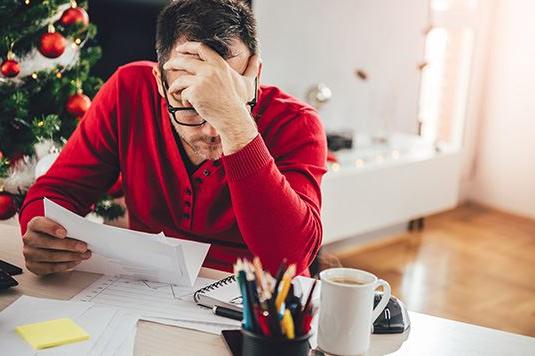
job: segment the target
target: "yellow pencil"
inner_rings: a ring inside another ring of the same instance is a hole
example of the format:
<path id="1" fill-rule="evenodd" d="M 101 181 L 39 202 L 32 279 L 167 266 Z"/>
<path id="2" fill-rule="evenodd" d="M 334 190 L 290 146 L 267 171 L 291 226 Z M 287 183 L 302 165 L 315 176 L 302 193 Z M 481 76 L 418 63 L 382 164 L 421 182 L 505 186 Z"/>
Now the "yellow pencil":
<path id="1" fill-rule="evenodd" d="M 286 309 L 283 315 L 282 321 L 284 334 L 286 335 L 288 339 L 294 339 L 295 337 L 295 329 L 293 319 L 289 309 Z"/>
<path id="2" fill-rule="evenodd" d="M 296 268 L 295 265 L 291 265 L 285 273 L 281 282 L 282 284 L 280 292 L 277 295 L 275 302 L 276 309 L 279 311 L 282 305 L 282 304 L 286 298 L 289 290 L 292 278 L 294 277 Z"/>

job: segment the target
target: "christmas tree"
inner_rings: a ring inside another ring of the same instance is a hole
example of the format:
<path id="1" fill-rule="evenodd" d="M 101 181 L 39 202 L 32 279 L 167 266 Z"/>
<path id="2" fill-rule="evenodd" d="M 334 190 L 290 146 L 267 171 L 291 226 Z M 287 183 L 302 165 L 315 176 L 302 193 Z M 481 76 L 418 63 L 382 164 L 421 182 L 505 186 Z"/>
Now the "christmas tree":
<path id="1" fill-rule="evenodd" d="M 103 83 L 101 79 L 90 75 L 90 69 L 101 56 L 100 49 L 95 43 L 96 27 L 90 23 L 85 1 L 51 0 L 0 0 L 0 55 L 1 59 L 0 76 L 0 221 L 12 217 L 19 209 L 29 188 L 35 179 L 46 172 L 84 114 L 90 107 L 92 98 Z M 124 211 L 120 206 L 112 203 L 111 197 L 105 195 L 95 206 L 96 214 L 111 219 L 122 215 Z"/>

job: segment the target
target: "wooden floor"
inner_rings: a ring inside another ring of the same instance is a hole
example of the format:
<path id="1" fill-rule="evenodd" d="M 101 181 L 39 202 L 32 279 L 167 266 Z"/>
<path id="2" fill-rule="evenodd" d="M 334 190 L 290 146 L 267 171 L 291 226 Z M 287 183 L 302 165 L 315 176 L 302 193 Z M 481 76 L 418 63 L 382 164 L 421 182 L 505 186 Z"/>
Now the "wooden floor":
<path id="1" fill-rule="evenodd" d="M 535 221 L 521 218 L 474 205 L 466 205 L 455 210 L 428 218 L 423 232 L 406 234 L 380 244 L 342 252 L 337 255 L 342 265 L 368 270 L 389 282 L 395 295 L 403 301 L 410 310 L 526 335 L 535 336 Z"/>

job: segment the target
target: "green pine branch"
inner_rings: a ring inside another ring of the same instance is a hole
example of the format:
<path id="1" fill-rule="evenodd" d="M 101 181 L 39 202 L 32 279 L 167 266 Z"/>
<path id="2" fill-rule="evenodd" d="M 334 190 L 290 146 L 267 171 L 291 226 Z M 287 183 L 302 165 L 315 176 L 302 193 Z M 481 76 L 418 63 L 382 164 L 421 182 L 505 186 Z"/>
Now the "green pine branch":
<path id="1" fill-rule="evenodd" d="M 123 216 L 126 210 L 121 206 L 113 202 L 112 198 L 109 196 L 105 196 L 97 203 L 95 209 L 95 213 L 100 216 L 109 220 L 114 220 L 118 218 Z"/>
<path id="2" fill-rule="evenodd" d="M 77 83 L 81 83 L 84 93 L 92 99 L 104 82 L 100 79 L 91 75 L 90 70 L 101 57 L 101 50 L 94 41 L 97 31 L 96 25 L 90 24 L 85 28 L 80 24 L 64 27 L 57 21 L 54 24 L 56 30 L 71 40 L 80 39 L 79 59 L 72 65 L 47 68 L 25 77 L 18 77 L 16 81 L 0 81 L 0 151 L 4 156 L 0 161 L 0 178 L 7 176 L 10 166 L 9 161 L 18 159 L 21 155 L 34 155 L 34 144 L 44 139 L 51 139 L 62 146 L 76 128 L 78 121 L 67 112 L 65 106 L 69 97 L 77 92 Z M 0 0 L 0 58 L 5 59 L 13 41 L 13 51 L 22 67 L 25 57 L 37 46 L 41 34 L 47 31 L 51 15 L 59 13 L 60 6 L 69 4 L 70 0 L 30 0 L 28 5 L 22 0 Z M 124 209 L 113 202 L 110 197 L 104 197 L 95 206 L 96 214 L 112 220 L 124 215 Z M 25 191 L 15 197 L 19 207 L 25 196 Z M 77 1 L 79 7 L 87 8 L 87 1 Z"/>
<path id="3" fill-rule="evenodd" d="M 3 157 L 1 158 L 0 159 L 0 178 L 4 178 L 8 176 L 10 165 L 9 161 L 7 158 Z"/>

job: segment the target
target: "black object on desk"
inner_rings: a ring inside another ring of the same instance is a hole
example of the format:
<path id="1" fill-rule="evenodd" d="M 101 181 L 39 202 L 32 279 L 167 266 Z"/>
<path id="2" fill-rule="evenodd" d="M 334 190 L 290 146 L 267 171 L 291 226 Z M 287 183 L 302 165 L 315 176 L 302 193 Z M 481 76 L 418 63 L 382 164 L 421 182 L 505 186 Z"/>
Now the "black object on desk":
<path id="1" fill-rule="evenodd" d="M 238 311 L 231 309 L 219 306 L 214 306 L 212 309 L 214 314 L 220 316 L 240 321 L 243 319 L 243 313 L 240 311 Z"/>
<path id="2" fill-rule="evenodd" d="M 16 266 L 2 260 L 0 260 L 0 270 L 1 270 L 12 276 L 22 274 L 22 269 Z"/>
<path id="3" fill-rule="evenodd" d="M 18 285 L 18 282 L 10 275 L 4 271 L 0 270 L 0 290 L 9 289 L 7 288 L 13 287 Z"/>
<path id="4" fill-rule="evenodd" d="M 7 262 L 0 260 L 0 290 L 9 289 L 7 288 L 13 287 L 18 285 L 18 283 L 11 275 L 17 275 L 22 273 L 22 269 Z"/>
<path id="5" fill-rule="evenodd" d="M 403 303 L 396 297 L 392 296 L 384 310 L 373 324 L 373 334 L 390 334 L 403 333 L 410 325 L 409 317 L 406 309 Z M 376 293 L 374 297 L 374 307 L 379 303 L 382 293 Z"/>
<path id="6" fill-rule="evenodd" d="M 242 354 L 242 344 L 243 340 L 241 331 L 242 330 L 239 329 L 235 330 L 224 330 L 222 331 L 222 335 L 226 342 L 233 356 L 241 356 Z"/>

